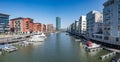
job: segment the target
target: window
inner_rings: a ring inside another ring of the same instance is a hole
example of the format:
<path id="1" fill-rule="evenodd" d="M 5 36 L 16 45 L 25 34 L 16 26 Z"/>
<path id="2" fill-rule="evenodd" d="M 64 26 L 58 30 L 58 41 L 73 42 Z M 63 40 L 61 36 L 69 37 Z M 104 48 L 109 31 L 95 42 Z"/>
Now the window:
<path id="1" fill-rule="evenodd" d="M 118 30 L 120 30 L 120 24 L 118 27 Z"/>
<path id="2" fill-rule="evenodd" d="M 117 43 L 119 40 L 119 38 L 116 38 Z"/>
<path id="3" fill-rule="evenodd" d="M 94 37 L 94 35 L 92 34 L 93 39 Z"/>
<path id="4" fill-rule="evenodd" d="M 86 25 L 84 22 L 83 25 Z"/>
<path id="5" fill-rule="evenodd" d="M 104 37 L 105 40 L 109 40 L 109 37 Z"/>
<path id="6" fill-rule="evenodd" d="M 82 22 L 87 22 L 85 21 L 84 21 Z"/>
<path id="7" fill-rule="evenodd" d="M 84 26 L 82 27 L 87 27 L 85 26 Z"/>

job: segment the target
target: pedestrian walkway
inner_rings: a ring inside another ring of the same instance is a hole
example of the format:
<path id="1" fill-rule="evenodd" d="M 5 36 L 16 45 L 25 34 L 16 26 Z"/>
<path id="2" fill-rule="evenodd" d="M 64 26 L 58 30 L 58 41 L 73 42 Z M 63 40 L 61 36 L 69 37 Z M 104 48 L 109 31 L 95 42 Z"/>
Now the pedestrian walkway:
<path id="1" fill-rule="evenodd" d="M 120 53 L 120 50 L 111 48 L 105 47 L 103 47 L 104 49 L 115 52 Z"/>

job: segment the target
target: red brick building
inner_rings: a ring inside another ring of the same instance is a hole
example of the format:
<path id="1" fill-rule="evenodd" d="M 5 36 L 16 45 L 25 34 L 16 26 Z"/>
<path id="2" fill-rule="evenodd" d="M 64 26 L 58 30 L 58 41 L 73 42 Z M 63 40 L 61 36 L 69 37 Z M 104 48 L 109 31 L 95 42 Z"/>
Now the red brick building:
<path id="1" fill-rule="evenodd" d="M 33 19 L 27 18 L 23 18 L 23 20 L 21 22 L 21 31 L 24 33 L 28 33 L 33 32 Z"/>
<path id="2" fill-rule="evenodd" d="M 33 32 L 41 32 L 41 23 L 34 23 L 33 26 Z"/>
<path id="3" fill-rule="evenodd" d="M 33 31 L 33 19 L 29 18 L 24 18 L 21 17 L 17 18 L 11 19 L 9 23 L 11 32 L 20 33 L 29 33 Z"/>
<path id="4" fill-rule="evenodd" d="M 14 19 L 13 21 L 9 21 L 10 29 L 11 32 L 14 32 Z"/>
<path id="5" fill-rule="evenodd" d="M 33 23 L 33 19 L 29 18 L 24 18 L 21 17 L 17 18 L 11 19 L 9 23 L 10 27 L 10 31 L 16 33 L 30 33 L 34 32 L 35 33 L 42 32 L 46 32 L 46 25 L 45 24 L 37 23 Z"/>

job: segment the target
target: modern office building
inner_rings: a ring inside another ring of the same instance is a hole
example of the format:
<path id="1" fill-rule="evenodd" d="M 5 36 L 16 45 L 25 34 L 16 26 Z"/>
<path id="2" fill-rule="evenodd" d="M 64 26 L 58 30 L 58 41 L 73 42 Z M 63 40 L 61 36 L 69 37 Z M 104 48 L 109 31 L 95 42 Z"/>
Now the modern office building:
<path id="1" fill-rule="evenodd" d="M 56 29 L 58 32 L 61 28 L 61 18 L 60 17 L 56 17 Z"/>
<path id="2" fill-rule="evenodd" d="M 79 20 L 79 26 L 78 24 L 79 27 L 78 28 L 79 34 L 86 34 L 86 16 L 81 16 Z"/>
<path id="3" fill-rule="evenodd" d="M 104 23 L 103 21 L 104 28 L 103 32 L 104 36 L 104 42 L 107 43 L 115 45 L 119 45 L 120 47 L 120 0 L 110 0 L 106 1 L 103 5 L 104 7 L 103 11 L 103 15 Z"/>
<path id="4" fill-rule="evenodd" d="M 102 28 L 103 18 L 103 14 L 99 13 L 101 12 L 96 11 L 92 11 L 88 13 L 86 18 L 87 20 L 87 35 L 90 39 L 94 39 L 99 38 L 102 40 L 102 34 L 101 36 L 102 32 Z M 96 36 L 96 34 L 97 34 L 97 35 Z M 98 35 L 99 34 L 101 35 Z"/>
<path id="5" fill-rule="evenodd" d="M 9 32 L 10 28 L 9 30 L 9 15 L 8 14 L 4 14 L 0 13 L 0 33 L 1 33 Z"/>

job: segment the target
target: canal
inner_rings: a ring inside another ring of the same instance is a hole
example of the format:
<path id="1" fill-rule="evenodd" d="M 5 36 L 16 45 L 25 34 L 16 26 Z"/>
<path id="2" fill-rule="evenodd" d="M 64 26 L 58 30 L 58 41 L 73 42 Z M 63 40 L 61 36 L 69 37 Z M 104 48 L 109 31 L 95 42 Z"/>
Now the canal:
<path id="1" fill-rule="evenodd" d="M 44 41 L 46 42 L 43 42 L 33 45 L 25 47 L 19 47 L 19 50 L 11 53 L 7 53 L 3 55 L 0 56 L 0 62 L 109 62 L 110 60 L 110 58 L 103 61 L 100 60 L 100 56 L 107 53 L 107 51 L 101 50 L 103 51 L 89 53 L 85 51 L 85 49 L 84 48 L 80 46 L 80 43 L 75 41 L 75 39 L 71 36 L 65 34 L 67 33 L 56 33 L 48 35 L 48 38 Z"/>

